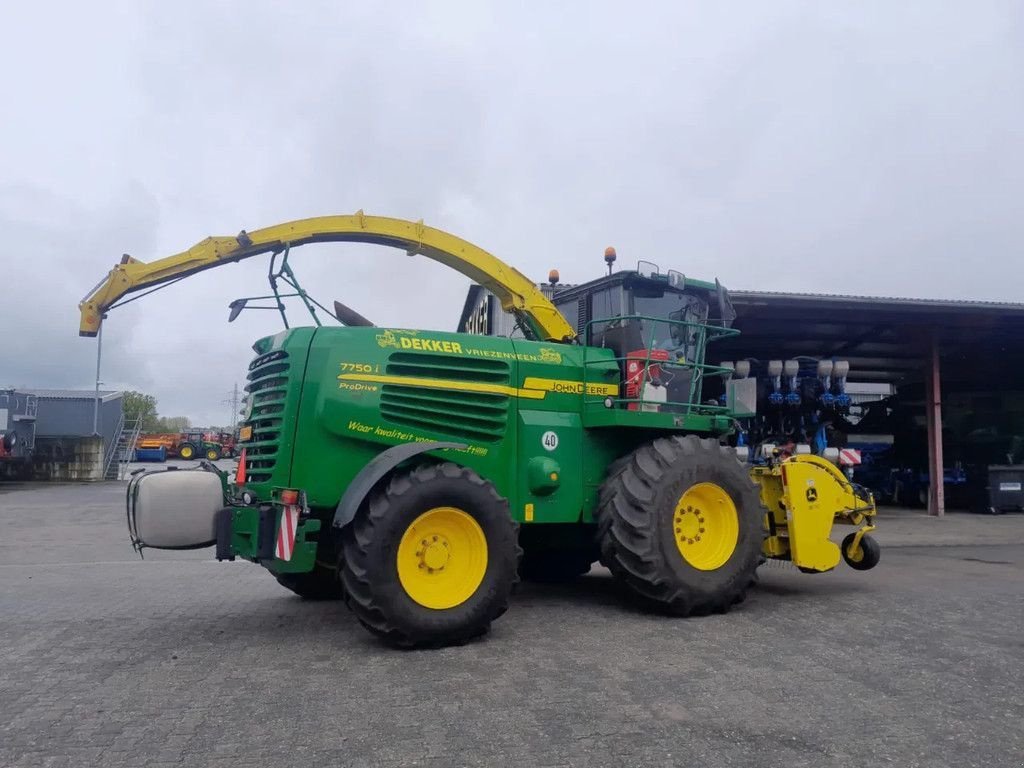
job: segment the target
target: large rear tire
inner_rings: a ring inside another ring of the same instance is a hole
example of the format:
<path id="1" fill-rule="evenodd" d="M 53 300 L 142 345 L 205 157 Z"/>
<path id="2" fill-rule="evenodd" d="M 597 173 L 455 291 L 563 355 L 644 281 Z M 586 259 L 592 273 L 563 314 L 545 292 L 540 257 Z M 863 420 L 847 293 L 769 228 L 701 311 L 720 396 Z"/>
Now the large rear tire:
<path id="1" fill-rule="evenodd" d="M 187 442 L 179 445 L 178 450 L 179 459 L 187 460 L 191 460 L 195 458 L 196 454 L 196 447 L 192 444 Z"/>
<path id="2" fill-rule="evenodd" d="M 601 490 L 597 518 L 602 561 L 616 577 L 651 606 L 671 614 L 685 616 L 721 612 L 742 601 L 760 563 L 765 511 L 760 501 L 758 489 L 732 451 L 713 440 L 691 436 L 658 439 L 637 449 L 625 462 L 617 463 Z"/>
<path id="3" fill-rule="evenodd" d="M 509 513 L 508 501 L 499 496 L 493 485 L 469 469 L 450 463 L 425 465 L 392 477 L 385 487 L 374 494 L 345 531 L 340 569 L 347 603 L 363 626 L 386 642 L 397 647 L 437 647 L 461 643 L 486 633 L 491 623 L 506 611 L 517 576 L 518 556 L 517 528 Z"/>

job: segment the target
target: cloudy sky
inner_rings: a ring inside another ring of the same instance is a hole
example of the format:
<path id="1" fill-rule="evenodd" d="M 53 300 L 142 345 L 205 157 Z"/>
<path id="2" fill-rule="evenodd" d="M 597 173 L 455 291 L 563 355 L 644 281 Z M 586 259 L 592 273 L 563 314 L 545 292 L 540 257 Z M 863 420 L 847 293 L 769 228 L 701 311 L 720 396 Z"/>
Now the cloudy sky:
<path id="1" fill-rule="evenodd" d="M 424 220 L 479 244 L 539 279 L 556 266 L 567 283 L 596 277 L 605 245 L 617 246 L 621 266 L 640 257 L 737 288 L 1024 301 L 1024 4 L 1017 2 L 697 2 L 629 3 L 135 2 L 65 3 L 6 3 L 0 61 L 0 385 L 92 387 L 96 341 L 77 338 L 77 302 L 125 252 L 147 261 L 185 249 L 209 234 L 227 235 L 300 217 L 356 211 Z M 232 384 L 242 382 L 252 340 L 280 328 L 273 312 L 251 312 L 227 326 L 227 302 L 265 289 L 263 259 L 210 271 L 112 313 L 105 329 L 103 378 L 109 388 L 136 388 L 156 395 L 163 415 L 189 415 L 195 423 L 225 423 Z M 325 303 L 337 297 L 382 325 L 454 329 L 469 281 L 437 264 L 386 249 L 342 245 L 308 247 L 292 255 L 298 274 Z"/>

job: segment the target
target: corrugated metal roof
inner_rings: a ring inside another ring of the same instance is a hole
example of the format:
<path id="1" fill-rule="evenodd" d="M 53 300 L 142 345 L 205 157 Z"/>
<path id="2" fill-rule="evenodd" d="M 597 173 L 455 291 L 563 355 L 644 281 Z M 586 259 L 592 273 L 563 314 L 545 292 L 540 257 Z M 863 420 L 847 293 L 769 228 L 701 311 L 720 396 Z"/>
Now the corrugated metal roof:
<path id="1" fill-rule="evenodd" d="M 18 387 L 14 390 L 23 393 L 33 395 L 43 399 L 68 400 L 96 400 L 96 390 L 56 389 L 46 389 Z M 102 401 L 107 401 L 123 395 L 122 391 L 100 390 L 99 394 Z"/>
<path id="2" fill-rule="evenodd" d="M 475 283 L 470 285 L 467 294 L 456 331 L 458 332 L 465 328 L 467 322 L 476 305 L 478 297 L 483 289 L 481 285 Z"/>
<path id="3" fill-rule="evenodd" d="M 729 288 L 730 297 L 751 298 L 767 298 L 783 300 L 805 301 L 848 302 L 861 304 L 866 303 L 942 308 L 957 308 L 970 309 L 974 308 L 1001 309 L 1017 312 L 1024 312 L 1024 302 L 908 297 L 873 296 L 850 294 L 749 290 Z M 550 297 L 551 287 L 548 283 L 537 283 L 538 287 Z M 559 283 L 556 288 L 563 290 L 575 287 L 576 284 L 567 284 Z M 470 294 L 475 299 L 475 292 L 481 288 L 475 283 L 470 289 Z"/>
<path id="4" fill-rule="evenodd" d="M 783 300 L 804 301 L 846 302 L 862 304 L 866 303 L 921 307 L 975 309 L 1001 309 L 1016 312 L 1024 312 L 1024 303 L 995 301 L 926 298 L 869 296 L 819 293 L 759 291 L 729 289 L 730 298 L 766 298 Z"/>

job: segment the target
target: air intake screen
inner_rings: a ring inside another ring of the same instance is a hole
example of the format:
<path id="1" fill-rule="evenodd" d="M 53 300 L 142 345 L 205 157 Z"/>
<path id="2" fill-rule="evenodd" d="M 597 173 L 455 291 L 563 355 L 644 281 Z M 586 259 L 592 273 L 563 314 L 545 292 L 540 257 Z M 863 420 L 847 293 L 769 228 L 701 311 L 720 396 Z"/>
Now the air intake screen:
<path id="1" fill-rule="evenodd" d="M 251 414 L 247 423 L 253 428 L 252 439 L 243 443 L 246 449 L 248 481 L 254 483 L 267 482 L 270 478 L 278 457 L 280 435 L 283 425 L 283 415 L 289 365 L 286 351 L 277 351 L 256 358 L 250 365 L 250 371 L 247 377 L 249 382 L 245 388 L 252 403 Z"/>
<path id="2" fill-rule="evenodd" d="M 511 369 L 507 362 L 490 359 L 470 359 L 454 356 L 401 352 L 391 355 L 386 371 L 388 375 L 427 379 L 433 384 L 450 383 L 450 386 L 417 386 L 412 380 L 407 384 L 386 384 L 382 385 L 381 414 L 390 422 L 413 430 L 445 435 L 457 440 L 494 441 L 501 439 L 505 433 L 510 399 L 508 394 L 485 391 L 489 385 L 509 386 L 511 382 Z M 479 391 L 473 385 L 481 385 Z"/>

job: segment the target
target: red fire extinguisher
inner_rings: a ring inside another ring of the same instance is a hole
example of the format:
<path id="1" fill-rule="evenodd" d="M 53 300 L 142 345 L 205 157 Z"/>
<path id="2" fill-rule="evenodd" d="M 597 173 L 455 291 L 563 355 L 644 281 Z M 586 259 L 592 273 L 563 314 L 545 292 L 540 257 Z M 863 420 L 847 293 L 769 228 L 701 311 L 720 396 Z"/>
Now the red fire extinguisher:
<path id="1" fill-rule="evenodd" d="M 625 390 L 627 399 L 639 399 L 650 392 L 645 393 L 645 385 L 652 381 L 657 381 L 663 385 L 660 362 L 667 362 L 671 359 L 667 350 L 640 350 L 627 353 Z M 626 406 L 630 410 L 641 410 L 641 402 L 631 402 Z M 649 410 L 653 408 L 645 405 L 644 409 Z M 652 410 L 658 410 L 656 404 Z M 663 396 L 660 400 L 665 401 Z"/>

